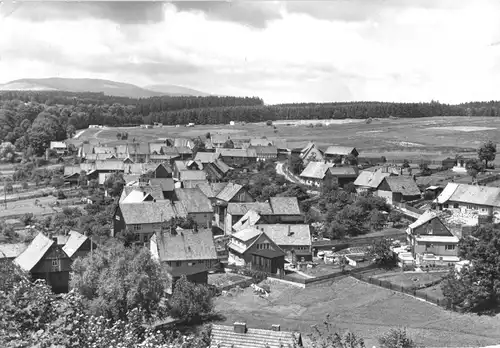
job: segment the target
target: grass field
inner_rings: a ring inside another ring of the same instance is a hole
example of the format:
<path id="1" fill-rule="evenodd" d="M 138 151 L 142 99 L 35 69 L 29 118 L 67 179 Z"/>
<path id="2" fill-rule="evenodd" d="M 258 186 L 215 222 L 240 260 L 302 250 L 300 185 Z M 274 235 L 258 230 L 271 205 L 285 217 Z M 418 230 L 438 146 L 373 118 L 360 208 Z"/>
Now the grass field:
<path id="1" fill-rule="evenodd" d="M 272 324 L 280 324 L 283 330 L 298 330 L 305 334 L 311 331 L 311 325 L 317 324 L 321 325 L 326 315 L 330 314 L 331 320 L 337 331 L 351 330 L 365 339 L 367 348 L 377 344 L 377 336 L 391 328 L 405 326 L 409 332 L 418 342 L 428 347 L 449 346 L 459 347 L 492 345 L 500 342 L 500 318 L 483 316 L 467 315 L 450 312 L 433 305 L 396 292 L 358 281 L 352 278 L 344 278 L 331 283 L 303 289 L 275 282 L 271 283 L 271 295 L 265 299 L 253 294 L 252 289 L 246 289 L 241 293 L 232 297 L 218 297 L 215 301 L 216 309 L 226 317 L 224 324 L 230 325 L 236 321 L 246 322 L 249 327 L 270 329 Z"/>
<path id="2" fill-rule="evenodd" d="M 213 285 L 219 288 L 221 288 L 241 281 L 250 279 L 250 277 L 247 277 L 242 275 L 229 273 L 216 273 L 214 274 L 209 274 L 208 277 L 208 284 Z"/>
<path id="3" fill-rule="evenodd" d="M 161 137 L 189 137 L 204 136 L 208 131 L 212 134 L 221 133 L 231 133 L 233 137 L 280 137 L 286 139 L 291 147 L 299 147 L 312 140 L 321 146 L 333 144 L 344 145 L 351 145 L 361 150 L 361 156 L 383 155 L 390 159 L 416 159 L 424 156 L 430 159 L 440 155 L 475 150 L 484 140 L 500 138 L 500 118 L 480 117 L 434 117 L 426 118 L 375 119 L 370 125 L 363 122 L 350 122 L 319 127 L 308 127 L 304 125 L 276 125 L 278 132 L 274 134 L 274 129 L 262 123 L 230 126 L 226 125 L 202 125 L 191 128 L 181 127 L 166 127 L 149 129 L 135 128 L 125 128 L 89 129 L 79 136 L 78 141 L 88 140 L 94 143 L 111 143 L 116 142 L 116 132 L 125 131 L 129 133 L 129 140 L 153 141 Z"/>
<path id="4" fill-rule="evenodd" d="M 36 216 L 37 215 L 54 214 L 55 210 L 49 206 L 58 200 L 52 196 L 48 196 L 44 197 L 16 201 L 7 203 L 7 208 L 6 210 L 3 204 L 0 207 L 0 218 L 2 218 L 14 215 L 20 215 L 28 213 L 32 213 Z M 37 206 L 35 206 L 35 202 L 37 199 L 41 203 Z"/>

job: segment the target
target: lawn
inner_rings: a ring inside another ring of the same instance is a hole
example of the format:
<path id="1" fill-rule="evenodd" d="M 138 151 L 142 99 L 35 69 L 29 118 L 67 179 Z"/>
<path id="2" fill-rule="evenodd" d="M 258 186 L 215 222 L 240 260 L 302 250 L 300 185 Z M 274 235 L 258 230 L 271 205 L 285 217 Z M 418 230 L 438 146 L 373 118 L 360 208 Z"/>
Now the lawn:
<path id="1" fill-rule="evenodd" d="M 41 215 L 52 214 L 56 212 L 50 205 L 58 200 L 52 196 L 48 196 L 44 197 L 29 199 L 21 200 L 7 203 L 7 210 L 2 203 L 0 209 L 0 218 L 16 215 L 22 215 L 28 213 L 32 213 L 35 215 Z M 37 206 L 35 206 L 35 201 L 38 200 L 40 204 Z"/>
<path id="2" fill-rule="evenodd" d="M 394 285 L 407 288 L 412 287 L 419 287 L 440 280 L 447 275 L 447 272 L 434 272 L 430 273 L 426 272 L 418 273 L 400 273 L 393 273 L 388 275 L 380 274 L 374 277 L 378 279 L 391 282 Z"/>
<path id="3" fill-rule="evenodd" d="M 418 159 L 424 157 L 430 159 L 446 154 L 452 154 L 456 152 L 473 151 L 485 140 L 500 138 L 500 119 L 488 117 L 434 117 L 426 118 L 376 119 L 370 124 L 362 122 L 336 124 L 320 127 L 308 127 L 304 125 L 293 126 L 276 124 L 278 132 L 274 134 L 274 128 L 261 123 L 231 126 L 227 125 L 200 125 L 192 128 L 180 127 L 166 127 L 149 129 L 135 128 L 110 128 L 98 130 L 87 130 L 79 137 L 79 141 L 87 140 L 105 142 L 116 142 L 116 132 L 125 131 L 129 133 L 129 140 L 153 141 L 161 137 L 190 137 L 203 136 L 208 132 L 213 134 L 220 133 L 231 133 L 233 137 L 259 137 L 266 136 L 270 138 L 278 136 L 287 140 L 290 147 L 299 147 L 312 140 L 322 147 L 330 144 L 351 145 L 362 151 L 360 156 L 378 156 L 383 155 L 390 159 Z"/>
<path id="4" fill-rule="evenodd" d="M 283 330 L 298 330 L 305 334 L 311 331 L 311 325 L 322 323 L 328 313 L 337 331 L 351 330 L 364 338 L 368 347 L 377 344 L 376 338 L 383 332 L 395 327 L 405 326 L 413 337 L 426 346 L 462 346 L 480 346 L 496 344 L 500 341 L 500 318 L 453 313 L 431 304 L 418 300 L 406 295 L 372 285 L 347 277 L 330 283 L 320 284 L 313 287 L 303 289 L 271 281 L 271 292 L 269 298 L 262 298 L 253 294 L 252 289 L 245 289 L 240 293 L 232 297 L 219 297 L 215 299 L 216 310 L 225 316 L 224 324 L 230 325 L 236 321 L 246 322 L 249 327 L 269 329 L 272 324 L 280 324 Z"/>
<path id="5" fill-rule="evenodd" d="M 216 273 L 214 274 L 209 274 L 208 277 L 208 284 L 216 286 L 218 288 L 222 288 L 241 281 L 243 280 L 247 280 L 252 279 L 249 277 L 232 273 Z"/>
<path id="6" fill-rule="evenodd" d="M 304 267 L 300 268 L 299 270 L 306 274 L 310 276 L 317 277 L 341 272 L 341 268 L 338 266 L 331 264 L 325 264 L 323 260 L 322 259 L 318 259 L 314 261 L 319 264 L 318 265 L 314 267 L 310 268 Z"/>

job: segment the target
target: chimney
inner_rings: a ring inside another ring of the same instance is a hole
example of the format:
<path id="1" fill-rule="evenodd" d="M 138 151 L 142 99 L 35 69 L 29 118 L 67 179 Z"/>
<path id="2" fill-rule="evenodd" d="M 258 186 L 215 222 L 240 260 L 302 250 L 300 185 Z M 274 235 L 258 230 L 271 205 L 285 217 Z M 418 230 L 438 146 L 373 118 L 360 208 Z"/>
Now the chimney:
<path id="1" fill-rule="evenodd" d="M 293 234 L 293 232 L 291 230 L 291 225 L 288 225 L 288 236 L 294 235 Z"/>
<path id="2" fill-rule="evenodd" d="M 53 242 L 57 244 L 58 242 L 58 238 L 53 236 L 52 238 Z"/>
<path id="3" fill-rule="evenodd" d="M 234 332 L 237 333 L 246 333 L 247 329 L 246 327 L 246 323 L 236 322 L 234 324 Z"/>
<path id="4" fill-rule="evenodd" d="M 273 324 L 272 327 L 272 331 L 280 331 L 280 325 L 278 324 Z"/>

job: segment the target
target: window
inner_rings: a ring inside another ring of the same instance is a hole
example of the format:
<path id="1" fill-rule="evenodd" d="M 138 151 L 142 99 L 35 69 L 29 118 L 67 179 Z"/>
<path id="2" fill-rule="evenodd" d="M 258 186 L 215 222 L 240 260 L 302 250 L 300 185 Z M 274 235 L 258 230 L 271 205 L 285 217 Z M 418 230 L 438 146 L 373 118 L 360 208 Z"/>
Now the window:
<path id="1" fill-rule="evenodd" d="M 117 221 L 120 221 L 120 216 L 118 215 L 116 215 L 115 218 Z"/>
<path id="2" fill-rule="evenodd" d="M 142 230 L 142 225 L 140 224 L 137 224 L 133 225 L 133 227 L 134 231 L 138 231 Z"/>
<path id="3" fill-rule="evenodd" d="M 140 234 L 135 234 L 134 237 L 135 242 L 136 241 L 140 241 Z"/>
<path id="4" fill-rule="evenodd" d="M 188 266 L 192 266 L 195 265 L 195 262 L 190 262 L 189 261 Z"/>
<path id="5" fill-rule="evenodd" d="M 55 267 L 59 266 L 59 259 L 53 259 L 52 262 L 52 266 Z"/>
<path id="6" fill-rule="evenodd" d="M 181 261 L 176 261 L 176 267 L 180 267 L 182 263 Z"/>
<path id="7" fill-rule="evenodd" d="M 445 209 L 449 207 L 449 206 L 446 202 L 443 206 Z"/>
<path id="8" fill-rule="evenodd" d="M 458 209 L 459 208 L 459 204 L 458 203 L 454 203 L 453 206 L 453 208 Z"/>
<path id="9" fill-rule="evenodd" d="M 455 250 L 455 245 L 445 245 L 445 250 Z"/>

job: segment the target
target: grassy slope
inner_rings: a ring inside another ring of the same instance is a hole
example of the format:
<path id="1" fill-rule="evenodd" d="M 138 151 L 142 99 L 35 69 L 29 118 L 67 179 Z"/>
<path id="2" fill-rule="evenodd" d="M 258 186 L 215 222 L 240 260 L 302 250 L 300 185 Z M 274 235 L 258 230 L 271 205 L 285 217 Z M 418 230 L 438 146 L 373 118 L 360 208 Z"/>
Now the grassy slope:
<path id="1" fill-rule="evenodd" d="M 377 344 L 376 339 L 381 333 L 394 327 L 406 326 L 413 337 L 418 338 L 418 342 L 430 347 L 445 346 L 482 346 L 500 342 L 499 318 L 483 317 L 453 313 L 402 294 L 358 281 L 352 278 L 344 278 L 333 283 L 302 289 L 273 282 L 270 299 L 262 299 L 252 293 L 252 289 L 248 288 L 242 293 L 233 297 L 218 297 L 215 302 L 217 310 L 226 316 L 225 324 L 230 325 L 236 321 L 246 322 L 249 327 L 262 328 L 270 328 L 272 324 L 281 324 L 282 330 L 299 330 L 304 334 L 310 332 L 311 325 L 317 324 L 321 325 L 328 313 L 337 331 L 351 330 L 365 339 L 368 347 Z"/>

